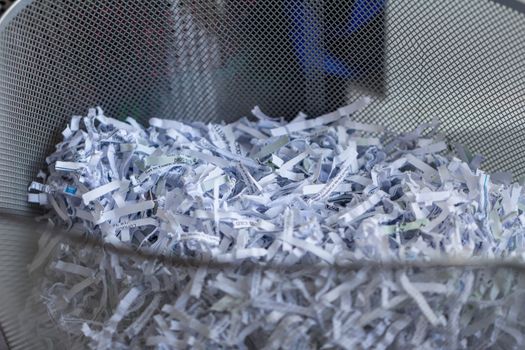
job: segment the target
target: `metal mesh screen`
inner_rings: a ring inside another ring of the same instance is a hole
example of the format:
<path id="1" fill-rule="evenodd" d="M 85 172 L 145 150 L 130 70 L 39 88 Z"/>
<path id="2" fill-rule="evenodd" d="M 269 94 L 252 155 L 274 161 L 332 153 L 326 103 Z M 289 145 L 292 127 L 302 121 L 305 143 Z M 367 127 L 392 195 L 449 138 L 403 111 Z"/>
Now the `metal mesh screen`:
<path id="1" fill-rule="evenodd" d="M 232 120 L 248 114 L 256 103 L 268 114 L 291 117 L 301 110 L 313 116 L 332 110 L 363 93 L 372 94 L 377 100 L 358 118 L 385 124 L 397 130 L 406 130 L 435 116 L 443 120 L 443 129 L 452 140 L 464 143 L 472 150 L 487 155 L 486 169 L 512 170 L 517 175 L 525 174 L 525 162 L 520 160 L 525 147 L 521 139 L 525 133 L 520 117 L 525 115 L 525 16 L 519 2 L 508 0 L 513 8 L 488 0 L 430 2 L 418 0 L 358 0 L 351 1 L 287 0 L 258 1 L 254 0 L 154 0 L 146 2 L 137 0 L 80 1 L 62 0 L 20 0 L 5 17 L 0 26 L 0 205 L 2 212 L 27 213 L 26 188 L 51 150 L 67 120 L 72 114 L 84 114 L 89 106 L 100 105 L 112 116 L 132 116 L 145 122 L 150 117 L 173 118 L 188 120 Z"/>

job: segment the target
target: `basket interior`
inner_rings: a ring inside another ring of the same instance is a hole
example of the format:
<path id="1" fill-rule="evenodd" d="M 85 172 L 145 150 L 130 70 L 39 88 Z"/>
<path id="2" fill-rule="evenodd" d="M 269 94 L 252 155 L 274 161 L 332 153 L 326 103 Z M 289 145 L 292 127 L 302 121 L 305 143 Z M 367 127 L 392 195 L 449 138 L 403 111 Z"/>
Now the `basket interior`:
<path id="1" fill-rule="evenodd" d="M 367 1 L 327 1 L 293 0 L 249 1 L 242 0 L 210 1 L 155 0 L 151 1 L 123 0 L 77 2 L 65 0 L 19 0 L 0 22 L 0 213 L 6 214 L 2 220 L 0 255 L 3 267 L 0 271 L 1 300 L 11 306 L 0 313 L 0 322 L 13 348 L 26 348 L 27 337 L 13 325 L 13 316 L 20 312 L 21 302 L 29 282 L 25 269 L 36 249 L 36 230 L 29 221 L 15 217 L 35 214 L 35 208 L 26 203 L 27 186 L 42 166 L 44 158 L 53 148 L 68 118 L 73 115 L 84 115 L 88 107 L 100 105 L 113 117 L 132 116 L 142 122 L 154 117 L 192 121 L 230 121 L 246 115 L 255 104 L 269 115 L 293 117 L 301 110 L 312 117 L 333 110 L 363 94 L 374 96 L 373 104 L 356 118 L 364 121 L 384 124 L 395 130 L 408 130 L 437 116 L 442 122 L 442 129 L 451 141 L 464 143 L 469 149 L 486 157 L 485 169 L 512 171 L 515 176 L 525 175 L 524 151 L 525 79 L 525 5 L 517 1 L 452 1 L 428 2 L 415 0 Z"/>

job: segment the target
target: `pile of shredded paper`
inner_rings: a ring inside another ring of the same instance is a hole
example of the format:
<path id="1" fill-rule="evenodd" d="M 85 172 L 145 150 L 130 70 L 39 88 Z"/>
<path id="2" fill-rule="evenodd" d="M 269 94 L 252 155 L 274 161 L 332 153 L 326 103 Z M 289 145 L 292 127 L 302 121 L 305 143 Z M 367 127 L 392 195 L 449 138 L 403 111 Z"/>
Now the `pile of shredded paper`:
<path id="1" fill-rule="evenodd" d="M 42 271 L 43 277 L 33 297 L 44 301 L 58 327 L 68 333 L 67 346 L 88 345 L 94 349 L 157 348 L 315 348 L 378 349 L 419 347 L 427 349 L 486 348 L 520 348 L 525 346 L 525 279 L 514 269 L 405 267 L 392 268 L 392 263 L 479 259 L 514 259 L 521 262 L 525 256 L 525 195 L 521 185 L 513 184 L 507 173 L 489 174 L 478 168 L 482 160 L 456 144 L 454 154 L 433 121 L 405 134 L 394 133 L 381 126 L 357 122 L 351 117 L 370 102 L 366 97 L 331 113 L 310 120 L 302 113 L 290 122 L 266 116 L 257 106 L 253 109 L 254 122 L 245 117 L 231 124 L 186 123 L 152 118 L 147 129 L 128 117 L 124 122 L 104 116 L 102 109 L 91 109 L 86 117 L 73 116 L 55 152 L 47 158 L 48 168 L 29 188 L 29 200 L 53 209 L 42 218 L 48 223 L 30 271 Z M 54 232 L 61 227 L 82 232 L 85 237 L 106 243 L 102 245 L 72 243 Z"/>

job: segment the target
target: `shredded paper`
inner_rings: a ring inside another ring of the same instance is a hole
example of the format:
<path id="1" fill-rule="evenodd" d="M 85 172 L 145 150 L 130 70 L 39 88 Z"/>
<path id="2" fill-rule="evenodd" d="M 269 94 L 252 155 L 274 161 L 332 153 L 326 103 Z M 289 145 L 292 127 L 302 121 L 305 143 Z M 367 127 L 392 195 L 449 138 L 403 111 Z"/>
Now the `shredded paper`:
<path id="1" fill-rule="evenodd" d="M 51 209 L 42 219 L 48 224 L 39 244 L 40 250 L 29 270 L 45 272 L 34 297 L 43 301 L 57 325 L 68 334 L 67 346 L 88 346 L 94 349 L 167 348 L 311 348 L 380 349 L 420 347 L 425 349 L 486 348 L 523 348 L 525 280 L 512 270 L 464 268 L 389 268 L 387 263 L 455 259 L 523 259 L 525 255 L 525 195 L 521 184 L 512 183 L 507 173 L 490 174 L 478 168 L 483 160 L 459 145 L 451 146 L 439 132 L 437 119 L 408 133 L 395 133 L 382 126 L 358 122 L 352 117 L 371 101 L 365 97 L 334 112 L 312 119 L 301 113 L 291 121 L 269 117 L 255 106 L 252 119 L 244 118 L 230 124 L 189 123 L 152 118 L 147 129 L 129 117 L 124 121 L 105 116 L 101 108 L 91 109 L 86 117 L 74 116 L 63 133 L 64 139 L 47 159 L 48 167 L 29 188 L 28 200 Z M 74 244 L 54 232 L 63 227 L 106 245 Z M 127 248 L 159 259 L 119 253 L 106 247 Z M 168 264 L 160 257 L 171 257 L 194 262 L 191 266 Z M 359 269 L 343 268 L 357 262 L 365 264 Z"/>

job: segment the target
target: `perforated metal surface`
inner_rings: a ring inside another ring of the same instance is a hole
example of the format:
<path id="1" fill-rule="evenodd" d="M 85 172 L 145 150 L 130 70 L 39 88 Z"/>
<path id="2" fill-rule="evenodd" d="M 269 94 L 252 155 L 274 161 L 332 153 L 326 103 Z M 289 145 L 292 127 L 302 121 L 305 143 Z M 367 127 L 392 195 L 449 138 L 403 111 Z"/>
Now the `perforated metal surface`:
<path id="1" fill-rule="evenodd" d="M 114 116 L 132 116 L 144 121 L 153 116 L 189 120 L 231 120 L 247 114 L 253 105 L 258 104 L 269 114 L 291 117 L 301 110 L 313 116 L 334 109 L 365 90 L 379 98 L 360 118 L 389 125 L 403 131 L 437 115 L 444 123 L 444 129 L 452 140 L 463 142 L 473 150 L 487 156 L 489 169 L 510 170 L 519 175 L 525 173 L 522 137 L 525 133 L 521 118 L 525 113 L 525 39 L 525 14 L 488 0 L 430 2 L 414 0 L 371 1 L 253 0 L 193 1 L 172 0 L 137 1 L 112 1 L 21 0 L 2 23 L 0 31 L 0 206 L 3 211 L 27 212 L 25 189 L 55 142 L 68 116 L 85 113 L 88 106 L 100 105 Z"/>

